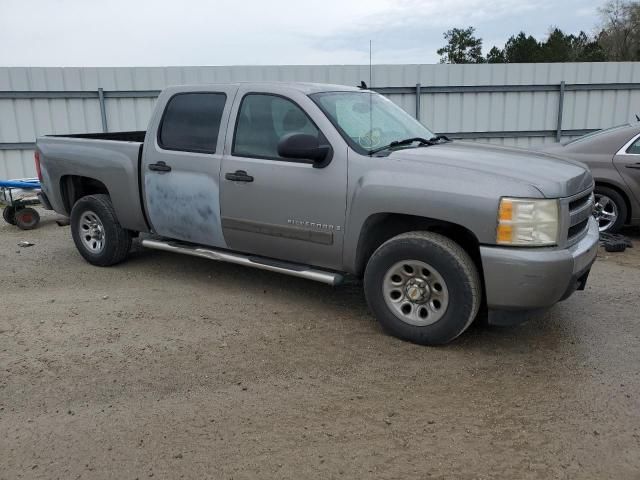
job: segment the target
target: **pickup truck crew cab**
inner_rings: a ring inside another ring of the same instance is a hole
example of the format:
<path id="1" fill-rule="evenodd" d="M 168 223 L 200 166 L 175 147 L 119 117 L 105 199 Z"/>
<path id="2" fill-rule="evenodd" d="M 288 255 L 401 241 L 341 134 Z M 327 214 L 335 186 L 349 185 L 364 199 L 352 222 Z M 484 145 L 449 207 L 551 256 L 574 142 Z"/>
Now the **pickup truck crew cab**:
<path id="1" fill-rule="evenodd" d="M 457 338 L 485 309 L 490 323 L 517 323 L 551 306 L 585 285 L 598 245 L 598 228 L 592 216 L 593 178 L 582 164 L 546 154 L 450 140 L 434 134 L 386 98 L 374 92 L 342 86 L 300 83 L 238 83 L 169 87 L 161 93 L 147 131 L 38 137 L 35 158 L 46 202 L 58 213 L 70 216 L 73 239 L 81 255 L 93 265 L 108 266 L 125 260 L 133 238 L 139 235 L 144 246 L 275 271 L 336 285 L 348 274 L 362 279 L 368 305 L 387 332 L 419 344 L 442 344 Z"/>

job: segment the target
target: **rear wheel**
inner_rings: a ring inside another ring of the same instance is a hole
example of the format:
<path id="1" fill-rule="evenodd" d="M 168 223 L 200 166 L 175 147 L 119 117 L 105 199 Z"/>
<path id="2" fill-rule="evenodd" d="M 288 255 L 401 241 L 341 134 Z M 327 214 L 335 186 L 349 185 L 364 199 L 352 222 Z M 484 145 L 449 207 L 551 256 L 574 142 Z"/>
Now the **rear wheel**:
<path id="1" fill-rule="evenodd" d="M 481 282 L 477 268 L 468 253 L 449 238 L 430 232 L 412 232 L 394 237 L 376 250 L 367 264 L 364 281 L 365 293 L 369 306 L 384 329 L 392 335 L 418 344 L 435 345 L 448 343 L 464 332 L 476 317 L 481 303 Z"/>
<path id="2" fill-rule="evenodd" d="M 36 228 L 40 221 L 40 217 L 38 213 L 35 209 L 31 208 L 23 208 L 16 211 L 14 215 L 15 223 L 20 229 L 25 230 L 30 230 Z"/>
<path id="3" fill-rule="evenodd" d="M 15 216 L 15 208 L 11 206 L 6 206 L 3 210 L 3 218 L 5 222 L 12 225 L 16 225 Z"/>
<path id="4" fill-rule="evenodd" d="M 90 263 L 97 266 L 108 266 L 116 264 L 125 259 L 131 246 L 132 238 L 130 232 L 122 227 L 118 221 L 112 204 L 108 195 L 98 194 L 81 198 L 74 206 L 71 213 L 70 222 L 73 239 L 80 254 Z"/>
<path id="5" fill-rule="evenodd" d="M 594 193 L 595 198 L 594 211 L 594 216 L 598 222 L 600 232 L 605 233 L 616 233 L 624 224 L 627 217 L 627 208 L 625 200 L 616 190 L 603 186 L 596 186 Z"/>

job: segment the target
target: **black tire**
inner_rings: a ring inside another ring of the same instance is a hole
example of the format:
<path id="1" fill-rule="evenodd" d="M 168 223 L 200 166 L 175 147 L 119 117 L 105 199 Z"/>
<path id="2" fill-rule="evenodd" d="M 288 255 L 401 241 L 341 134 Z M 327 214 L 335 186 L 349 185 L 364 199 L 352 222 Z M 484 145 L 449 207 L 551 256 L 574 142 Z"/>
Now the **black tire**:
<path id="1" fill-rule="evenodd" d="M 70 223 L 73 240 L 80 254 L 90 263 L 97 266 L 110 266 L 122 262 L 126 257 L 130 249 L 132 241 L 131 233 L 122 227 L 117 219 L 115 211 L 108 195 L 102 194 L 96 194 L 83 197 L 75 203 L 71 212 Z M 81 221 L 84 214 L 94 214 L 99 220 L 102 226 L 100 237 L 103 241 L 103 245 L 100 251 L 92 251 L 82 238 L 87 232 L 82 230 Z"/>
<path id="2" fill-rule="evenodd" d="M 22 230 L 31 230 L 36 228 L 40 222 L 40 218 L 39 214 L 35 209 L 31 208 L 23 208 L 16 211 L 14 215 L 15 222 L 16 226 Z"/>
<path id="3" fill-rule="evenodd" d="M 466 330 L 477 316 L 481 303 L 482 294 L 480 277 L 476 266 L 468 253 L 452 240 L 442 235 L 430 232 L 411 232 L 394 237 L 379 247 L 370 258 L 365 270 L 364 281 L 364 288 L 368 305 L 386 332 L 401 339 L 423 345 L 441 345 L 452 341 Z M 405 322 L 390 309 L 384 297 L 383 284 L 388 271 L 399 263 L 413 260 L 423 262 L 433 267 L 445 282 L 448 294 L 448 305 L 439 320 L 429 325 L 416 326 Z"/>
<path id="4" fill-rule="evenodd" d="M 596 185 L 594 192 L 597 198 L 601 195 L 610 199 L 615 206 L 617 213 L 617 217 L 614 223 L 604 230 L 601 230 L 602 233 L 616 233 L 623 227 L 626 221 L 628 212 L 627 205 L 622 195 L 617 191 L 606 186 Z"/>
<path id="5" fill-rule="evenodd" d="M 15 216 L 15 208 L 11 206 L 6 206 L 3 210 L 3 218 L 5 222 L 12 225 L 16 225 Z"/>

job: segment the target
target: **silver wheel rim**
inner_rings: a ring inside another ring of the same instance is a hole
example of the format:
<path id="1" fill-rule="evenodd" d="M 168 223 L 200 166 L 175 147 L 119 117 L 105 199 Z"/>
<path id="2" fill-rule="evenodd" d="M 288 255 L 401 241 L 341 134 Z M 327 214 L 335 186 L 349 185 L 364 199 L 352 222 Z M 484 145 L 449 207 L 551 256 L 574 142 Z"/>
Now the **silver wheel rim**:
<path id="1" fill-rule="evenodd" d="M 619 214 L 617 205 L 610 197 L 600 194 L 595 194 L 595 200 L 593 214 L 598 222 L 600 232 L 604 232 L 610 229 L 616 223 Z"/>
<path id="2" fill-rule="evenodd" d="M 99 254 L 104 249 L 105 239 L 104 227 L 98 216 L 93 211 L 86 211 L 81 216 L 79 220 L 79 231 L 81 242 L 86 249 L 92 253 Z"/>
<path id="3" fill-rule="evenodd" d="M 416 326 L 424 326 L 433 324 L 440 320 L 446 312 L 449 302 L 449 295 L 447 286 L 441 274 L 432 266 L 421 261 L 413 260 L 406 260 L 395 263 L 385 274 L 383 282 L 383 296 L 387 305 L 397 318 L 408 324 Z"/>

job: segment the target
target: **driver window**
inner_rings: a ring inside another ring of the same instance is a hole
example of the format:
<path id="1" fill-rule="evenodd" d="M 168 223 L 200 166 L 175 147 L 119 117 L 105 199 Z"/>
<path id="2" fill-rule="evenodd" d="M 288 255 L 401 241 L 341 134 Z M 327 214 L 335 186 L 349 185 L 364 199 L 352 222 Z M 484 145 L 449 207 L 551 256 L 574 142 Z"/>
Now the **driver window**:
<path id="1" fill-rule="evenodd" d="M 292 161 L 279 156 L 277 150 L 278 143 L 283 136 L 293 133 L 303 133 L 318 136 L 320 132 L 303 110 L 290 100 L 275 95 L 259 94 L 248 94 L 243 99 L 239 111 L 232 151 L 232 155 L 256 158 L 274 159 Z"/>

